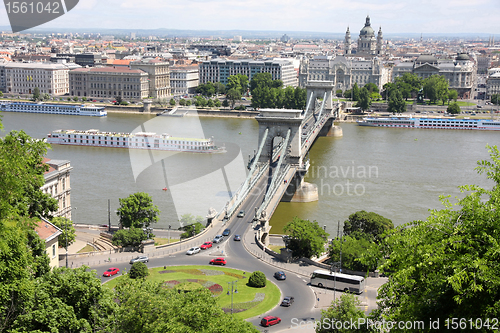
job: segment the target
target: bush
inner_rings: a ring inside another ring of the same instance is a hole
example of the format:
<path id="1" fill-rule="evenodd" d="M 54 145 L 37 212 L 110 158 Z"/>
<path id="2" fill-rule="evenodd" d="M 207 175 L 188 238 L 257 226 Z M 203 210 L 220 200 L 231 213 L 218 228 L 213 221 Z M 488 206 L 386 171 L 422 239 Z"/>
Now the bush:
<path id="1" fill-rule="evenodd" d="M 255 271 L 250 276 L 248 284 L 250 287 L 261 288 L 265 287 L 266 285 L 267 280 L 265 274 L 259 271 Z"/>
<path id="2" fill-rule="evenodd" d="M 138 228 L 131 228 L 128 230 L 120 230 L 114 233 L 112 240 L 113 245 L 118 246 L 137 246 L 141 244 L 141 241 L 146 240 L 147 238 L 142 229 Z"/>
<path id="3" fill-rule="evenodd" d="M 146 264 L 142 262 L 134 262 L 132 266 L 129 273 L 129 277 L 133 279 L 142 278 L 146 278 L 149 274 L 148 268 Z"/>
<path id="4" fill-rule="evenodd" d="M 178 228 L 185 231 L 185 232 L 181 234 L 180 238 L 183 239 L 191 237 L 201 232 L 204 228 L 203 224 L 196 222 L 197 223 L 186 225 L 184 228 Z M 194 230 L 194 235 L 193 232 L 193 228 Z"/>

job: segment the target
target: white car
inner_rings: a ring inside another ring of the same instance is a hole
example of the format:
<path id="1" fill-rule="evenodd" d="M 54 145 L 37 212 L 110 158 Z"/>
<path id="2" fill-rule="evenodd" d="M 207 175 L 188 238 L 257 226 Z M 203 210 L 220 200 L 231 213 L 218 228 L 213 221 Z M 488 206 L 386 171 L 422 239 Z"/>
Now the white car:
<path id="1" fill-rule="evenodd" d="M 202 250 L 198 247 L 193 247 L 189 249 L 186 253 L 186 254 L 190 255 L 199 253 Z"/>
<path id="2" fill-rule="evenodd" d="M 223 239 L 224 237 L 221 235 L 216 235 L 213 241 L 213 243 L 220 243 Z"/>

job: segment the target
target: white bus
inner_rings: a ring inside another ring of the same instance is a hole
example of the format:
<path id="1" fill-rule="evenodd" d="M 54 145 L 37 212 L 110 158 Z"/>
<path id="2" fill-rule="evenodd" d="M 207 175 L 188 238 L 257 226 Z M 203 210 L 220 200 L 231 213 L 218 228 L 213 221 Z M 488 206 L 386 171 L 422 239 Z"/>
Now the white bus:
<path id="1" fill-rule="evenodd" d="M 350 275 L 341 273 L 332 273 L 328 271 L 324 270 L 315 270 L 312 275 L 310 280 L 310 284 L 323 288 L 329 288 L 339 290 L 346 292 L 348 291 L 353 293 L 360 294 L 364 291 L 365 287 L 365 281 L 364 277 L 354 275 Z"/>

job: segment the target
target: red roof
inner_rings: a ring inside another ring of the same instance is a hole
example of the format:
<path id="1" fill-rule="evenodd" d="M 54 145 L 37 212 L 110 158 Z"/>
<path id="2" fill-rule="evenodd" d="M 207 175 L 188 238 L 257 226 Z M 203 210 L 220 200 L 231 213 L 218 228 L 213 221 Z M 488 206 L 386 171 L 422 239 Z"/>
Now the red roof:
<path id="1" fill-rule="evenodd" d="M 48 241 L 58 236 L 61 232 L 59 229 L 49 222 L 42 219 L 42 220 L 38 222 L 36 228 L 35 226 L 35 231 L 39 236 L 42 240 Z"/>

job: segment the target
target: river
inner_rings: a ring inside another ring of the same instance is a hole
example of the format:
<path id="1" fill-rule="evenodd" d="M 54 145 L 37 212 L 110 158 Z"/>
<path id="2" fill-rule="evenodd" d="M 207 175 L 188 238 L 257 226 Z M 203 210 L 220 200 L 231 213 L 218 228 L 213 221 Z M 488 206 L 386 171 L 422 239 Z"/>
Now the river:
<path id="1" fill-rule="evenodd" d="M 140 191 L 148 192 L 161 212 L 158 227 L 179 228 L 178 216 L 188 213 L 205 217 L 210 207 L 221 211 L 231 192 L 235 192 L 244 178 L 248 156 L 258 148 L 258 123 L 253 119 L 194 117 L 158 117 L 146 115 L 109 113 L 107 117 L 100 118 L 3 112 L 2 119 L 5 129 L 2 136 L 11 130 L 22 130 L 39 139 L 56 129 L 97 129 L 110 132 L 155 131 L 183 137 L 214 137 L 216 143 L 226 145 L 227 154 L 194 154 L 163 152 L 150 152 L 110 148 L 53 146 L 46 157 L 58 160 L 69 160 L 73 168 L 71 175 L 71 198 L 73 210 L 73 220 L 77 223 L 106 224 L 108 220 L 108 198 L 111 203 L 111 223 L 115 225 L 119 222 L 115 212 L 119 205 L 118 199 Z M 439 195 L 461 196 L 457 186 L 465 184 L 492 185 L 474 171 L 477 160 L 489 158 L 485 145 L 500 142 L 498 132 L 475 131 L 427 130 L 361 127 L 350 123 L 342 123 L 343 138 L 318 138 L 310 152 L 311 167 L 305 180 L 318 186 L 320 201 L 309 203 L 280 203 L 271 221 L 272 233 L 279 233 L 283 225 L 295 216 L 316 221 L 325 226 L 330 234 L 336 234 L 338 221 L 344 221 L 351 214 L 359 210 L 373 211 L 390 219 L 397 225 L 428 217 L 430 209 L 440 209 Z"/>

